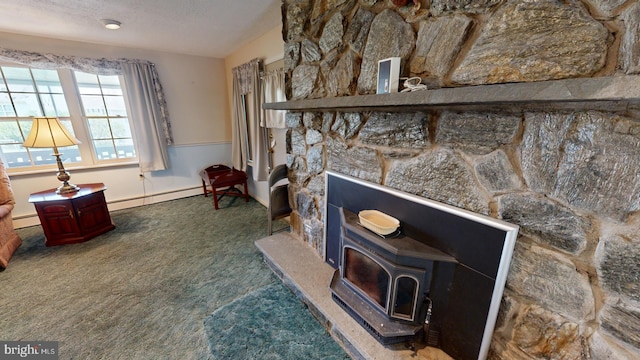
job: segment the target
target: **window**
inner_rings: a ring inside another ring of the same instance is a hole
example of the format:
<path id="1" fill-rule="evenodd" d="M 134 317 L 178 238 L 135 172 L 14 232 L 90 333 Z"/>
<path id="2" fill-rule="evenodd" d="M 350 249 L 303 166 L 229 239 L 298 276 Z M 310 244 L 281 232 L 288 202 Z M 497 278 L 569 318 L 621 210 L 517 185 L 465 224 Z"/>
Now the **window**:
<path id="1" fill-rule="evenodd" d="M 247 163 L 250 165 L 253 165 L 252 146 L 253 142 L 251 138 L 253 131 L 254 122 L 250 120 L 249 114 L 253 114 L 252 107 L 250 109 L 250 103 L 247 103 L 247 95 L 241 95 L 242 103 L 242 107 L 243 111 L 242 115 L 244 118 L 245 126 L 246 124 L 245 130 L 246 142 L 245 142 L 247 158 Z"/>
<path id="2" fill-rule="evenodd" d="M 83 143 L 79 145 L 61 148 L 63 163 L 84 166 L 135 160 L 136 154 L 127 113 L 127 106 L 119 76 L 94 75 L 63 69 L 56 70 L 38 69 L 15 65 L 0 65 L 0 154 L 9 170 L 32 170 L 55 165 L 52 149 L 26 148 L 21 145 L 31 129 L 32 117 L 43 116 L 57 116 L 71 133 Z"/>
<path id="3" fill-rule="evenodd" d="M 83 118 L 89 129 L 89 136 L 93 146 L 95 158 L 101 160 L 135 158 L 135 150 L 131 130 L 128 119 L 125 101 L 118 76 L 93 75 L 76 71 L 75 75 L 78 91 L 82 102 Z"/>

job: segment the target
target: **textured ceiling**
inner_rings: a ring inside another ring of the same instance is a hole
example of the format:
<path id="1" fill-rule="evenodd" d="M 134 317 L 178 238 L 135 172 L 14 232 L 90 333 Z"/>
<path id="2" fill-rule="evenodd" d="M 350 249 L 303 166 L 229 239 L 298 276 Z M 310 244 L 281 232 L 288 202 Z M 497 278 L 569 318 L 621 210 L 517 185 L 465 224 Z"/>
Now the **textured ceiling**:
<path id="1" fill-rule="evenodd" d="M 0 32 L 16 33 L 61 39 L 172 52 L 213 57 L 225 57 L 243 45 L 281 24 L 280 0 L 62 0 L 0 0 Z M 112 19 L 122 22 L 122 27 L 118 30 L 105 30 L 100 19 Z"/>

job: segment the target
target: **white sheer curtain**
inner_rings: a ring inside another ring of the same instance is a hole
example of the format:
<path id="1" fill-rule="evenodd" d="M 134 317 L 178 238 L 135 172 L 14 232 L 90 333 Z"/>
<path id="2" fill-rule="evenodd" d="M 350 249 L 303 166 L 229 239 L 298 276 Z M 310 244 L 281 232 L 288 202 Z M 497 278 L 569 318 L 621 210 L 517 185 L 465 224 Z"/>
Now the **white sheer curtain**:
<path id="1" fill-rule="evenodd" d="M 285 90 L 285 76 L 283 68 L 276 69 L 266 72 L 263 77 L 264 102 L 266 103 L 286 101 Z M 287 112 L 283 110 L 264 110 L 264 116 L 261 120 L 261 126 L 268 128 L 286 128 L 285 117 Z"/>
<path id="2" fill-rule="evenodd" d="M 169 168 L 169 158 L 166 142 L 161 141 L 166 130 L 163 120 L 165 116 L 156 96 L 157 86 L 161 86 L 157 80 L 157 73 L 153 64 L 123 63 L 122 69 L 131 109 L 130 119 L 133 126 L 138 149 L 139 165 L 142 172 L 164 170 Z"/>
<path id="3" fill-rule="evenodd" d="M 247 139 L 245 134 L 250 133 L 251 144 L 252 178 L 258 181 L 266 181 L 268 177 L 269 158 L 267 129 L 261 126 L 263 96 L 261 83 L 262 61 L 256 59 L 232 69 L 233 75 L 232 143 L 232 161 L 235 168 L 246 171 L 248 163 Z M 247 117 L 249 121 L 249 126 L 247 130 Z M 248 108 L 251 112 L 246 112 Z"/>
<path id="4" fill-rule="evenodd" d="M 169 167 L 167 146 L 173 144 L 170 122 L 166 102 L 160 81 L 154 65 L 148 61 L 129 59 L 98 59 L 33 52 L 0 48 L 0 61 L 8 61 L 36 68 L 49 69 L 70 69 L 100 75 L 123 75 L 132 112 L 129 119 L 134 127 L 135 141 L 138 147 L 138 154 L 142 171 L 149 171 L 164 170 Z"/>

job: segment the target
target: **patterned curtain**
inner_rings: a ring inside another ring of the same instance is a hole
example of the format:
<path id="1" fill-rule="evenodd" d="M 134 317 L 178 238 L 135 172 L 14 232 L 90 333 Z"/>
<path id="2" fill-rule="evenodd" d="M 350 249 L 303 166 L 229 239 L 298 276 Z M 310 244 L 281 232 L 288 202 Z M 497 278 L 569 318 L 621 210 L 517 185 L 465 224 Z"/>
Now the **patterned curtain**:
<path id="1" fill-rule="evenodd" d="M 257 60 L 253 60 L 252 62 L 246 63 L 232 69 L 234 76 L 237 80 L 238 84 L 238 90 L 240 95 L 247 95 L 253 91 L 253 84 L 252 73 L 254 65 Z"/>
<path id="2" fill-rule="evenodd" d="M 70 69 L 98 75 L 121 75 L 121 63 L 124 59 L 117 60 L 84 58 L 80 57 L 50 54 L 0 48 L 0 60 L 16 63 L 31 67 L 45 69 Z"/>

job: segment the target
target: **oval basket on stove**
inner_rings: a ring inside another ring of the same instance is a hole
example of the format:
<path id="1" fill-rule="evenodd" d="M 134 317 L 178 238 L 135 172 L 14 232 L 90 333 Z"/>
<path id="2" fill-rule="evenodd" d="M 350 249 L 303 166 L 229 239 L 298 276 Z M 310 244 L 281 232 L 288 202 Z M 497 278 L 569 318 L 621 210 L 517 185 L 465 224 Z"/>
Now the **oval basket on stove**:
<path id="1" fill-rule="evenodd" d="M 397 230 L 400 224 L 399 220 L 391 216 L 377 210 L 363 210 L 358 213 L 359 220 L 361 225 L 370 230 L 378 234 L 383 235 L 387 235 L 392 233 Z"/>

